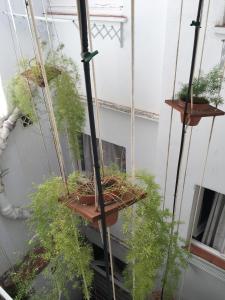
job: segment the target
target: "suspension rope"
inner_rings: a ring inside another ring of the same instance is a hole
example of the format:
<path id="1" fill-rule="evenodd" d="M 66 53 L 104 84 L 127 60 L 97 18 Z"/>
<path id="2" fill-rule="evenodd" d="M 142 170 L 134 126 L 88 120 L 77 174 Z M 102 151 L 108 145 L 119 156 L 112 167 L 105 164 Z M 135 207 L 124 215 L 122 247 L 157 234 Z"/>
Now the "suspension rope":
<path id="1" fill-rule="evenodd" d="M 201 73 L 203 59 L 205 46 L 206 36 L 207 29 L 208 25 L 208 20 L 210 8 L 211 0 L 209 0 L 208 3 L 206 17 L 206 19 L 204 27 L 204 32 L 202 46 L 200 60 L 199 70 L 198 75 L 198 80 L 199 80 Z M 178 231 L 179 229 L 179 223 L 181 219 L 180 220 L 181 215 L 182 203 L 183 201 L 184 191 L 186 180 L 187 166 L 189 158 L 187 156 L 187 159 L 185 168 L 184 181 L 183 179 L 182 193 L 180 207 L 178 222 Z M 192 126 L 191 129 L 191 133 L 189 143 L 188 152 L 188 156 L 189 154 L 190 146 L 192 134 Z M 193 99 L 193 93 L 192 91 L 192 95 L 191 99 Z"/>
<path id="2" fill-rule="evenodd" d="M 179 25 L 177 42 L 176 55 L 175 65 L 174 76 L 173 87 L 172 96 L 172 100 L 174 100 L 175 96 L 176 85 L 177 75 L 178 63 L 180 44 L 181 32 L 182 22 L 183 10 L 183 6 L 184 0 L 181 1 L 179 16 Z M 167 184 L 168 176 L 169 159 L 170 155 L 171 137 L 172 130 L 173 112 L 174 111 L 172 107 L 171 109 L 170 115 L 169 132 L 167 150 L 166 169 L 164 186 L 163 201 L 163 210 L 165 209 L 166 197 Z"/>
<path id="3" fill-rule="evenodd" d="M 130 130 L 131 142 L 131 179 L 134 184 L 135 178 L 135 126 L 135 0 L 131 0 L 131 120 L 130 118 L 131 126 Z M 133 205 L 132 208 L 131 232 L 132 235 L 134 235 L 135 221 L 135 205 Z M 133 267 L 132 274 L 132 278 L 133 300 L 134 298 L 136 285 L 136 281 L 134 268 Z M 135 261 L 133 261 L 132 264 L 135 265 Z"/>
<path id="4" fill-rule="evenodd" d="M 208 157 L 212 135 L 215 121 L 215 117 L 214 116 L 212 121 L 209 138 L 207 148 L 206 155 L 204 163 L 203 172 L 202 172 L 200 184 L 198 194 L 195 208 L 194 217 L 192 224 L 191 230 L 190 241 L 188 247 L 188 248 L 190 252 L 191 240 L 193 233 L 195 223 L 196 219 L 197 209 L 199 204 L 200 198 L 201 193 L 205 176 L 207 161 L 208 161 Z M 220 88 L 218 92 L 218 96 L 221 94 L 222 86 L 223 79 L 225 74 L 225 64 L 224 62 L 223 70 L 221 78 L 221 83 Z"/>
<path id="5" fill-rule="evenodd" d="M 97 120 L 96 125 L 96 129 L 98 138 L 100 154 L 100 162 L 102 170 L 104 177 L 104 157 L 102 141 L 101 133 L 100 120 L 100 109 L 98 96 L 97 91 L 97 87 L 96 76 L 94 59 L 92 59 L 91 62 L 92 78 L 93 84 L 94 96 L 96 108 L 96 118 Z M 113 258 L 112 254 L 111 237 L 110 227 L 107 227 L 107 233 L 109 253 L 110 261 L 111 278 L 112 284 L 112 289 L 113 299 L 116 300 L 115 286 L 114 273 Z M 91 29 L 90 15 L 89 4 L 87 0 L 86 4 L 87 18 L 88 32 L 90 48 L 90 51 L 93 52 L 93 43 Z M 98 206 L 98 191 L 96 183 L 96 179 L 95 182 L 95 201 L 96 209 Z M 102 228 L 100 222 L 99 223 L 100 227 L 100 231 L 102 239 L 103 239 L 102 234 Z M 95 176 L 95 171 L 94 174 Z"/>
<path id="6" fill-rule="evenodd" d="M 190 99 L 192 90 L 192 85 L 194 73 L 196 58 L 198 42 L 199 33 L 202 14 L 203 2 L 205 0 L 199 0 L 199 2 L 197 16 L 195 23 L 195 32 L 193 49 L 191 65 L 190 75 L 188 87 L 188 96 L 185 102 L 184 115 L 184 121 L 182 126 L 182 130 L 180 146 L 178 162 L 177 169 L 175 186 L 173 204 L 172 218 L 170 240 L 168 247 L 166 266 L 163 278 L 163 284 L 162 288 L 161 299 L 163 299 L 164 295 L 164 290 L 166 285 L 168 273 L 168 266 L 170 258 L 171 253 L 172 239 L 174 232 L 175 209 L 176 207 L 177 193 L 180 174 L 181 162 L 183 151 L 185 139 L 185 122 L 187 114 L 188 103 L 188 99 Z"/>
<path id="7" fill-rule="evenodd" d="M 189 161 L 190 145 L 191 147 L 192 134 L 193 128 L 191 125 L 190 129 L 190 133 L 188 145 L 186 160 L 185 167 L 184 178 L 182 186 L 181 199 L 179 207 L 178 221 L 177 226 L 177 235 L 179 232 L 180 223 L 181 217 L 182 207 L 184 194 L 184 190 L 186 182 L 186 178 L 188 166 Z"/>
<path id="8" fill-rule="evenodd" d="M 199 203 L 201 193 L 204 180 L 206 171 L 206 169 L 208 158 L 210 146 L 215 121 L 215 117 L 213 117 L 213 118 L 210 131 L 206 154 L 204 162 L 203 171 L 201 177 L 200 185 L 197 198 L 194 214 L 194 216 L 191 229 L 190 240 L 188 245 L 188 249 L 190 252 L 191 243 L 191 239 L 193 234 L 194 226 L 196 220 L 197 210 Z"/>
<path id="9" fill-rule="evenodd" d="M 98 141 L 100 153 L 100 163 L 102 171 L 104 177 L 104 156 L 102 142 L 101 134 L 100 119 L 100 112 L 99 101 L 97 91 L 97 86 L 95 68 L 94 57 L 91 61 L 91 70 L 93 86 L 95 103 L 96 107 L 96 120 L 97 118 L 96 126 L 96 130 L 98 138 Z M 93 52 L 93 45 L 91 29 L 90 14 L 89 7 L 89 3 L 87 0 L 86 4 L 87 16 L 88 34 L 90 47 L 90 51 Z M 96 179 L 95 182 L 95 206 L 97 210 L 99 206 L 98 203 L 98 192 L 96 184 Z M 94 178 L 95 176 L 95 170 L 94 172 Z M 101 224 L 100 227 L 101 229 Z"/>
<path id="10" fill-rule="evenodd" d="M 91 65 L 93 84 L 94 95 L 96 107 L 96 120 L 97 118 L 96 127 L 99 140 L 100 159 L 102 170 L 103 172 L 104 166 L 104 155 L 102 141 L 101 133 L 100 118 L 100 108 L 98 95 L 97 90 L 96 74 L 95 70 L 95 66 L 94 57 L 91 61 Z M 87 0 L 86 5 L 87 3 L 87 13 L 88 29 L 88 33 L 90 45 L 90 51 L 93 52 L 93 42 L 91 30 L 90 13 L 89 7 L 89 3 Z"/>
<path id="11" fill-rule="evenodd" d="M 135 60 L 134 62 L 135 56 L 135 41 L 134 37 L 135 33 L 135 18 L 134 20 L 135 14 L 135 0 L 132 0 L 131 3 L 131 173 L 132 179 L 134 182 L 135 176 L 135 88 L 134 84 L 135 82 L 135 74 L 134 70 L 135 66 Z"/>
<path id="12" fill-rule="evenodd" d="M 48 23 L 46 10 L 45 7 L 43 0 L 41 0 L 41 1 L 43 12 L 45 19 L 46 28 L 48 37 L 49 44 L 51 53 L 53 53 L 53 48 L 54 50 L 52 39 L 51 37 Z"/>
<path id="13" fill-rule="evenodd" d="M 35 39 L 37 48 L 38 62 L 40 64 L 41 72 L 45 86 L 44 91 L 46 97 L 48 110 L 49 114 L 49 117 L 53 132 L 53 137 L 55 144 L 57 157 L 58 159 L 60 171 L 61 175 L 67 191 L 68 192 L 67 180 L 66 177 L 64 160 L 62 154 L 62 150 L 60 142 L 59 134 L 58 133 L 56 121 L 54 113 L 53 105 L 51 97 L 50 89 L 48 83 L 47 76 L 44 64 L 43 54 L 42 52 L 40 40 L 35 21 L 34 13 L 33 9 L 32 0 L 25 0 L 25 3 L 27 7 L 28 18 L 31 20 L 31 28 L 33 32 Z"/>
<path id="14" fill-rule="evenodd" d="M 116 298 L 115 286 L 114 273 L 113 258 L 112 251 L 111 238 L 110 227 L 107 228 L 108 234 L 108 242 L 109 248 L 110 262 L 111 274 L 112 286 L 113 296 L 113 300 L 116 300 Z"/>

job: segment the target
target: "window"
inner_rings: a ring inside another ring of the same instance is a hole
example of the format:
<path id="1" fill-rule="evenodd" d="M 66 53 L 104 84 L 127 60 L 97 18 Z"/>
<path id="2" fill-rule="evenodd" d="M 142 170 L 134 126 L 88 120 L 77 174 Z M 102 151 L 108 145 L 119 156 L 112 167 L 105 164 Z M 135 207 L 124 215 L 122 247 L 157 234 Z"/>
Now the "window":
<path id="1" fill-rule="evenodd" d="M 218 262 L 218 257 L 224 260 L 225 258 L 225 195 L 221 194 L 217 192 L 206 188 L 202 188 L 200 195 L 194 227 L 192 238 L 193 244 L 192 251 L 194 248 L 194 253 L 201 256 L 201 258 L 204 253 L 204 258 L 214 263 L 213 257 L 216 256 Z M 199 192 L 199 186 L 196 190 L 195 197 L 197 199 Z M 216 264 L 221 267 L 223 265 L 225 268 L 225 264 L 223 260 L 222 265 L 217 263 Z M 195 251 L 198 247 L 201 248 L 201 252 Z"/>
<path id="2" fill-rule="evenodd" d="M 0 77 L 0 118 L 1 118 L 7 115 L 8 111 L 7 102 L 4 91 L 2 83 L 1 75 Z"/>
<path id="3" fill-rule="evenodd" d="M 102 142 L 104 161 L 104 166 L 108 166 L 109 167 L 115 165 L 120 171 L 125 172 L 126 170 L 126 151 L 125 147 L 120 146 L 103 140 Z M 93 164 L 91 148 L 91 139 L 90 135 L 84 134 L 83 134 L 81 138 L 81 145 L 82 153 L 83 153 L 81 162 L 82 168 L 82 170 L 88 172 L 92 172 L 93 170 Z"/>

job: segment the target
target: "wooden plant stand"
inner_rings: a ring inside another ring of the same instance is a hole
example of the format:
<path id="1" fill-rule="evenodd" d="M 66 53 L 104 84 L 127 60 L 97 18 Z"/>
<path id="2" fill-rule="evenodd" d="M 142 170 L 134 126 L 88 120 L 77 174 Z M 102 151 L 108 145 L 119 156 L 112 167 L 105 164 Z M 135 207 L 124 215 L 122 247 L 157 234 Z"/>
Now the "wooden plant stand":
<path id="1" fill-rule="evenodd" d="M 144 192 L 140 192 L 137 196 L 132 190 L 129 192 L 125 192 L 121 197 L 117 196 L 115 197 L 114 201 L 110 202 L 109 204 L 105 204 L 105 210 L 106 220 L 107 226 L 111 226 L 115 224 L 117 222 L 118 216 L 119 211 L 125 208 L 146 197 L 146 193 Z M 62 200 L 68 208 L 69 208 L 75 213 L 79 215 L 85 219 L 91 222 L 94 227 L 98 228 L 98 223 L 101 219 L 101 216 L 100 209 L 96 208 L 95 205 L 83 205 L 78 202 L 76 193 L 73 193 L 68 196 L 63 198 Z"/>
<path id="2" fill-rule="evenodd" d="M 185 102 L 184 102 L 180 100 L 165 100 L 165 103 L 172 107 L 174 109 L 180 112 L 181 116 L 181 121 L 190 126 L 197 126 L 200 121 L 202 117 L 212 117 L 221 116 L 225 114 L 225 112 L 219 109 L 208 104 L 193 104 L 193 109 L 191 109 L 191 105 L 192 104 L 188 103 L 186 120 L 184 120 L 184 114 Z"/>

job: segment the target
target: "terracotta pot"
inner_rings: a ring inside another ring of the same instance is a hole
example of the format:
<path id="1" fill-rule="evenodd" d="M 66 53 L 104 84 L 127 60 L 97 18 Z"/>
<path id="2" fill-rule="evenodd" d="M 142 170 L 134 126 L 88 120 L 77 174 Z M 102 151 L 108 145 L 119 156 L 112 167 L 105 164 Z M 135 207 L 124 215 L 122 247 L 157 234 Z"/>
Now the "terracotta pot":
<path id="1" fill-rule="evenodd" d="M 109 227 L 113 225 L 117 222 L 118 218 L 118 213 L 119 215 L 118 211 L 116 212 L 111 214 L 107 216 L 106 217 L 106 226 Z M 95 229 L 99 229 L 99 222 L 97 221 L 95 222 L 93 222 L 92 225 Z"/>
<path id="2" fill-rule="evenodd" d="M 95 203 L 95 195 L 78 195 L 76 196 L 77 198 L 79 203 L 83 205 L 94 205 Z M 107 193 L 103 194 L 104 202 L 105 204 L 109 204 L 109 203 L 113 202 L 117 194 L 116 192 L 110 192 L 112 193 Z"/>
<path id="3" fill-rule="evenodd" d="M 41 74 L 34 74 L 33 70 L 31 69 L 29 69 L 23 72 L 21 75 L 27 79 L 29 81 L 31 81 L 36 84 L 40 87 L 45 87 L 45 85 L 43 77 L 41 73 L 41 67 L 39 63 L 39 73 Z M 51 66 L 47 66 L 46 69 L 47 73 L 52 74 L 48 76 L 48 82 L 49 82 L 60 74 L 61 74 L 61 69 L 60 71 L 57 67 Z"/>
<path id="4" fill-rule="evenodd" d="M 202 117 L 198 115 L 199 116 L 194 116 L 187 113 L 186 116 L 185 124 L 191 126 L 197 126 L 200 121 Z M 194 104 L 193 102 L 193 106 L 192 108 L 193 112 L 197 113 L 198 112 L 200 113 L 208 110 L 209 106 L 209 104 Z M 178 103 L 180 107 L 185 108 L 185 101 L 181 100 L 178 100 Z M 181 118 L 182 123 L 184 123 L 184 112 L 180 112 Z M 188 103 L 187 106 L 187 111 L 191 112 L 191 103 Z"/>

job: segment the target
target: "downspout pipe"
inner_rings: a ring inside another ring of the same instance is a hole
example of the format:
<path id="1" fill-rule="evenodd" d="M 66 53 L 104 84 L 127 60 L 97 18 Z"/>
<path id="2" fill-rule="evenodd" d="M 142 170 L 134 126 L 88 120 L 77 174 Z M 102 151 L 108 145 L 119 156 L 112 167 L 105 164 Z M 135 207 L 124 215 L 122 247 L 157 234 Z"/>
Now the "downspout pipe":
<path id="1" fill-rule="evenodd" d="M 10 219 L 17 220 L 23 220 L 29 218 L 30 214 L 30 212 L 26 209 L 18 207 L 13 206 L 9 201 L 6 196 L 3 181 L 3 172 L 0 172 L 0 214 L 5 217 Z M 1 120 L 0 121 L 0 160 L 3 153 L 7 146 L 7 141 L 11 131 L 12 131 L 15 126 L 16 122 L 20 116 L 21 114 L 18 108 L 15 108 L 11 114 L 9 115 L 7 119 Z"/>

